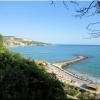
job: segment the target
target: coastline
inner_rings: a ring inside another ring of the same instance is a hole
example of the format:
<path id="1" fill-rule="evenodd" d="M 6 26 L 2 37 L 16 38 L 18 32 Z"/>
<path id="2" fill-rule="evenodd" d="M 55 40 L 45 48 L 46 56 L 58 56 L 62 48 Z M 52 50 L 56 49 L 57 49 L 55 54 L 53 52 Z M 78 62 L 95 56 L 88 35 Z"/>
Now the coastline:
<path id="1" fill-rule="evenodd" d="M 35 44 L 33 45 L 17 45 L 9 46 L 5 46 L 8 48 L 12 48 L 23 47 L 27 47 L 30 46 L 28 47 L 33 46 L 47 46 L 52 44 L 44 44 L 46 45 L 42 44 L 42 45 Z"/>
<path id="2" fill-rule="evenodd" d="M 88 80 L 92 81 L 91 80 L 96 83 L 99 84 L 100 84 L 100 79 L 98 82 L 98 79 L 89 75 L 82 74 L 81 72 L 77 72 L 69 70 L 65 70 L 64 67 L 66 67 L 70 65 L 87 59 L 89 58 L 86 56 L 84 56 L 80 55 L 82 56 L 77 56 L 76 58 L 69 60 L 65 62 L 57 63 L 53 63 L 52 65 L 57 67 L 63 70 L 63 71 L 67 71 L 71 76 L 72 74 L 72 76 L 77 78 L 77 77 L 81 79 L 81 77 L 84 81 L 84 79 Z"/>
<path id="3" fill-rule="evenodd" d="M 57 64 L 58 63 L 54 64 L 56 63 L 50 63 L 46 61 L 48 66 L 47 70 L 46 68 L 47 72 L 52 73 L 54 73 L 60 81 L 61 81 L 67 84 L 79 87 L 82 89 L 87 90 L 85 91 L 90 91 L 92 93 L 96 93 L 96 94 L 100 93 L 100 83 L 96 81 L 95 81 L 92 79 L 88 77 L 82 76 L 82 75 L 78 73 L 79 74 L 70 71 L 68 70 L 63 69 L 64 66 L 63 67 L 59 64 L 63 64 L 63 63 Z M 66 62 L 68 67 L 69 64 L 77 63 L 76 62 L 84 60 L 88 58 L 89 57 L 83 56 L 79 56 L 71 60 L 64 62 L 64 65 L 65 65 Z M 95 91 L 90 89 L 85 88 L 84 85 L 88 86 L 89 85 L 91 84 L 96 85 L 96 87 L 97 87 Z"/>
<path id="4" fill-rule="evenodd" d="M 89 91 L 93 93 L 99 94 L 100 92 L 100 84 L 88 78 L 80 76 L 80 75 L 74 73 L 67 70 L 65 70 L 61 68 L 59 68 L 59 67 L 54 65 L 50 63 L 48 63 L 48 69 L 49 67 L 48 72 L 52 73 L 56 73 L 55 74 L 59 80 L 67 84 L 82 88 L 83 89 L 87 91 Z M 96 91 L 87 89 L 82 86 L 85 85 L 89 85 L 90 84 L 95 84 L 98 88 Z"/>
<path id="5" fill-rule="evenodd" d="M 84 73 L 74 70 L 70 69 L 72 70 L 67 69 L 69 70 L 66 70 L 72 73 L 79 75 L 77 76 L 86 77 L 88 79 L 93 80 L 95 82 L 100 84 L 100 78 L 92 76 L 92 75 Z"/>
<path id="6" fill-rule="evenodd" d="M 80 87 L 82 84 L 89 84 L 90 82 L 93 82 L 94 83 L 95 82 L 96 84 L 98 84 L 97 82 L 91 79 L 88 77 L 88 79 L 87 79 L 87 77 L 84 76 L 82 76 L 79 74 L 78 73 L 73 73 L 73 72 L 67 70 L 67 73 L 66 70 L 62 69 L 63 67 L 60 66 L 60 67 L 57 64 L 56 67 L 53 65 L 54 63 L 52 63 L 48 65 L 51 70 L 53 70 L 53 71 L 61 81 L 63 81 L 63 82 L 68 82 L 68 84 L 72 84 L 76 86 L 79 86 Z M 74 62 L 75 64 L 76 62 L 81 61 L 86 59 L 82 59 Z M 77 56 L 75 58 L 72 58 L 72 60 L 77 58 Z M 87 82 L 86 80 L 91 80 Z M 67 62 L 70 61 L 69 59 Z M 83 56 L 87 58 L 86 56 Z M 61 62 L 61 63 L 64 63 L 64 62 Z M 86 78 L 84 81 L 84 78 Z M 73 64 L 72 62 L 70 63 Z M 22 46 L 21 46 L 22 47 Z M 58 64 L 58 63 L 57 63 Z M 68 65 L 67 65 L 68 66 Z M 60 68 L 60 69 L 59 69 Z"/>

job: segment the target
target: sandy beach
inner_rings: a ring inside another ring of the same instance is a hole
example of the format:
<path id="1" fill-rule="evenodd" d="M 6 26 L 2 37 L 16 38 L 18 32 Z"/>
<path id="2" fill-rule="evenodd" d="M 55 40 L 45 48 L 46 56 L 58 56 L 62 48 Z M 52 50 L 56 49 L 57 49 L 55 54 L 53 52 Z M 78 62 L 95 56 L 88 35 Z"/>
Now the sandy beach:
<path id="1" fill-rule="evenodd" d="M 48 65 L 50 69 L 52 69 L 54 73 L 55 73 L 60 77 L 64 78 L 64 80 L 69 80 L 70 83 L 72 80 L 72 84 L 74 82 L 75 83 L 76 82 L 78 86 L 82 86 L 80 85 L 92 82 L 92 80 L 87 79 L 77 75 L 73 73 L 58 67 L 59 66 L 57 66 L 53 64 L 49 63 Z"/>
<path id="2" fill-rule="evenodd" d="M 86 90 L 87 91 L 89 91 L 93 93 L 99 94 L 100 92 L 100 84 L 95 82 L 91 80 L 80 76 L 66 70 L 60 68 L 50 63 L 48 63 L 48 67 L 49 67 L 51 73 L 55 73 L 58 79 L 63 82 L 67 84 L 79 87 Z M 87 85 L 91 83 L 96 84 L 98 86 L 98 90 L 96 91 L 89 90 L 83 87 L 84 84 L 88 84 Z"/>
<path id="3" fill-rule="evenodd" d="M 86 77 L 81 77 L 83 76 L 78 75 L 67 70 L 65 70 L 62 68 L 67 64 L 69 64 L 67 65 L 72 64 L 79 61 L 84 60 L 88 57 L 83 56 L 79 56 L 75 58 L 69 61 L 68 61 L 61 63 L 53 63 L 53 64 L 48 62 L 48 66 L 49 70 L 51 73 L 55 73 L 58 79 L 65 83 L 75 86 L 77 86 L 88 91 L 95 93 L 98 93 L 96 94 L 100 93 L 100 84 L 96 82 L 95 82 L 92 80 Z M 97 87 L 98 85 L 98 87 L 97 91 L 95 91 L 89 90 L 84 88 L 83 85 L 86 84 L 87 85 L 91 83 L 96 84 Z M 63 67 L 61 66 L 63 65 Z"/>

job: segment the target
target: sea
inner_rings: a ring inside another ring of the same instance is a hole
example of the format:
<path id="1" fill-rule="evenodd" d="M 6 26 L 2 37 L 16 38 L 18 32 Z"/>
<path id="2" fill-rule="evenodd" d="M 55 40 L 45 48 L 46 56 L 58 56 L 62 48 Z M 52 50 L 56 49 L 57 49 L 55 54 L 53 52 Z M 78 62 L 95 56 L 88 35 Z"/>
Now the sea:
<path id="1" fill-rule="evenodd" d="M 81 61 L 78 62 L 65 67 L 64 69 L 79 75 L 90 79 L 92 80 L 100 83 L 100 45 L 48 45 L 44 46 L 28 46 L 20 47 L 22 46 L 17 47 L 9 48 L 14 52 L 22 54 L 26 57 L 32 58 L 34 60 L 45 60 L 51 63 L 60 62 L 62 62 L 70 60 L 80 55 L 87 56 L 88 58 L 88 59 Z"/>

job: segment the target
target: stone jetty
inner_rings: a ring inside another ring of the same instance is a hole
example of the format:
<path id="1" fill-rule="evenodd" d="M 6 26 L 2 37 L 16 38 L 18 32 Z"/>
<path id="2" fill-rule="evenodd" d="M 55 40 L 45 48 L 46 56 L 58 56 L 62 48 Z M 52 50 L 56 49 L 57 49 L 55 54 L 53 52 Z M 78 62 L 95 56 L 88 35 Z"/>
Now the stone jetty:
<path id="1" fill-rule="evenodd" d="M 55 63 L 52 65 L 59 66 L 57 67 L 62 68 L 71 64 L 73 64 L 80 61 L 87 59 L 89 57 L 83 56 L 77 56 L 77 57 L 68 61 L 59 63 Z"/>

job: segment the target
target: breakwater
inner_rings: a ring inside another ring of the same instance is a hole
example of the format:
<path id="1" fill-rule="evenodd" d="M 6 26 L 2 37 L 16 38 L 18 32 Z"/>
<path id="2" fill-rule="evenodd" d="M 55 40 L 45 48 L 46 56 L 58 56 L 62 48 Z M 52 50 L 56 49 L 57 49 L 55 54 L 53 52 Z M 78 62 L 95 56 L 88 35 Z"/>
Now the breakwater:
<path id="1" fill-rule="evenodd" d="M 55 63 L 53 64 L 59 67 L 62 68 L 71 64 L 73 64 L 80 61 L 87 59 L 89 57 L 83 56 L 79 56 L 75 57 L 75 58 L 68 61 L 63 62 L 59 63 Z"/>

